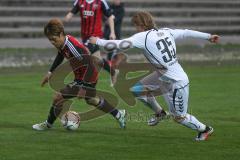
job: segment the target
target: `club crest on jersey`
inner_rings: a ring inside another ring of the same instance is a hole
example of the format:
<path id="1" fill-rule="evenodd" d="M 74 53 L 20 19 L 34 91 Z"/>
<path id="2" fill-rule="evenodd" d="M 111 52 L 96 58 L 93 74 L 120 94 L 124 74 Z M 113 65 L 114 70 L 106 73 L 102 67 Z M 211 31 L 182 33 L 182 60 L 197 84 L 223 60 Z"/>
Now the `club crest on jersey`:
<path id="1" fill-rule="evenodd" d="M 80 8 L 84 8 L 84 7 L 83 3 L 81 6 L 80 4 Z"/>
<path id="2" fill-rule="evenodd" d="M 99 8 L 98 7 L 98 4 L 94 4 L 93 7 L 95 9 Z"/>

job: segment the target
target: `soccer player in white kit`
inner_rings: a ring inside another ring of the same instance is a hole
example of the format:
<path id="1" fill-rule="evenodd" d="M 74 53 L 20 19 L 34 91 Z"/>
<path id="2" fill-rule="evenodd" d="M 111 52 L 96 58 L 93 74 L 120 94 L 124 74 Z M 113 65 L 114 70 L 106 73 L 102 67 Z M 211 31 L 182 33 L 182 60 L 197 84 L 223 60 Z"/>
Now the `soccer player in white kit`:
<path id="1" fill-rule="evenodd" d="M 213 128 L 202 123 L 191 114 L 187 113 L 189 92 L 189 80 L 187 75 L 179 63 L 176 56 L 176 46 L 175 41 L 176 39 L 195 38 L 207 40 L 213 43 L 217 43 L 219 39 L 219 35 L 213 35 L 196 31 L 189 30 L 173 29 L 166 28 L 160 29 L 155 29 L 155 23 L 150 13 L 146 12 L 138 12 L 133 16 L 132 21 L 139 32 L 129 38 L 122 40 L 105 40 L 94 37 L 91 38 L 90 42 L 97 45 L 106 47 L 109 44 L 116 44 L 118 49 L 123 49 L 136 47 L 144 50 L 144 55 L 152 65 L 156 66 L 156 71 L 141 80 L 132 87 L 132 91 L 139 100 L 143 101 L 145 105 L 149 106 L 157 113 L 161 113 L 163 110 L 155 99 L 153 92 L 160 89 L 164 94 L 164 98 L 168 105 L 169 110 L 175 121 L 198 132 L 196 139 L 197 141 L 206 140 L 213 132 Z"/>

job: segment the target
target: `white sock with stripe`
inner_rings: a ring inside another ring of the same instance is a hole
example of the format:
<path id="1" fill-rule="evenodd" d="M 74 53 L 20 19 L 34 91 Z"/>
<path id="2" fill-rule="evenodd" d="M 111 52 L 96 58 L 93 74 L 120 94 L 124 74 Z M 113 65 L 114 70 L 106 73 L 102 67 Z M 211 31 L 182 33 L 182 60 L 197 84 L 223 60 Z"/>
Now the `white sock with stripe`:
<path id="1" fill-rule="evenodd" d="M 186 116 L 186 117 L 183 121 L 179 122 L 181 124 L 185 126 L 194 130 L 196 130 L 200 132 L 204 131 L 206 129 L 206 125 L 205 125 L 196 119 L 194 116 L 187 113 Z"/>
<path id="2" fill-rule="evenodd" d="M 157 101 L 154 96 L 140 96 L 142 97 L 137 97 L 141 102 L 142 100 L 142 102 L 156 113 L 160 113 L 163 109 L 162 108 Z"/>

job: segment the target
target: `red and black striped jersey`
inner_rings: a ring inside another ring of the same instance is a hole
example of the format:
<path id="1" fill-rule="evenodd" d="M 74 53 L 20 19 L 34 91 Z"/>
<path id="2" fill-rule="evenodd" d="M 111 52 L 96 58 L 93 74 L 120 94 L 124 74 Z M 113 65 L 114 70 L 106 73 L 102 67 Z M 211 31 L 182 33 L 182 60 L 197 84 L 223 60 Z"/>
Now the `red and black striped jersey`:
<path id="1" fill-rule="evenodd" d="M 64 44 L 62 48 L 58 53 L 57 57 L 56 57 L 52 66 L 50 70 L 51 72 L 54 71 L 57 66 L 61 64 L 64 58 L 68 59 L 71 66 L 76 80 L 82 81 L 86 83 L 96 83 L 98 78 L 98 73 L 97 69 L 93 63 L 92 59 L 91 58 L 90 53 L 86 47 L 75 38 L 73 36 L 67 35 L 65 39 L 65 40 Z"/>
<path id="2" fill-rule="evenodd" d="M 87 39 L 92 36 L 101 37 L 103 36 L 102 27 L 102 21 L 103 15 L 107 17 L 110 17 L 112 14 L 111 10 L 106 0 L 76 0 L 73 7 L 71 11 L 74 14 L 78 14 L 76 13 L 80 12 L 81 24 L 81 35 L 83 40 Z"/>

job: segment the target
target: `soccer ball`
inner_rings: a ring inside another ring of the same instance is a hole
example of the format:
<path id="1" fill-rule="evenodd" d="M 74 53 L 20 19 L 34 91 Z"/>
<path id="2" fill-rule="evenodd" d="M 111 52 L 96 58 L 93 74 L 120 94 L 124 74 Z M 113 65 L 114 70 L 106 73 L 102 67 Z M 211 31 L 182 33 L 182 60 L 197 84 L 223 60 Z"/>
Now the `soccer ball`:
<path id="1" fill-rule="evenodd" d="M 66 130 L 71 130 L 73 131 L 78 129 L 80 125 L 80 117 L 78 113 L 74 111 L 69 111 L 65 113 L 61 118 L 61 122 L 64 128 L 68 129 Z"/>

